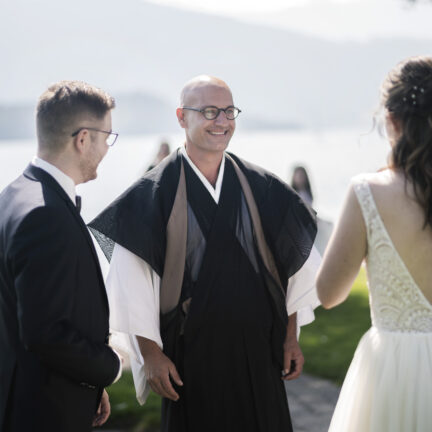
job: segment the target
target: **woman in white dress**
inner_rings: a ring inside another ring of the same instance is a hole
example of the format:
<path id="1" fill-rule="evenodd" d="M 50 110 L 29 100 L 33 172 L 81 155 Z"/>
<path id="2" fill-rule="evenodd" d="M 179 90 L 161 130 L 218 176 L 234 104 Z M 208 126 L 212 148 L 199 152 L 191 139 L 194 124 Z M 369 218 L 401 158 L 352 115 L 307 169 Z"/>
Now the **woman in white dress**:
<path id="1" fill-rule="evenodd" d="M 320 299 L 325 308 L 334 307 L 346 299 L 364 258 L 367 267 L 372 327 L 363 337 L 359 344 L 345 379 L 330 427 L 330 432 L 432 432 L 432 147 L 432 57 L 416 57 L 404 61 L 391 71 L 382 87 L 382 104 L 385 111 L 387 133 L 391 148 L 388 168 L 377 173 L 360 175 L 352 180 L 340 219 L 325 254 L 317 279 L 317 286 Z"/>

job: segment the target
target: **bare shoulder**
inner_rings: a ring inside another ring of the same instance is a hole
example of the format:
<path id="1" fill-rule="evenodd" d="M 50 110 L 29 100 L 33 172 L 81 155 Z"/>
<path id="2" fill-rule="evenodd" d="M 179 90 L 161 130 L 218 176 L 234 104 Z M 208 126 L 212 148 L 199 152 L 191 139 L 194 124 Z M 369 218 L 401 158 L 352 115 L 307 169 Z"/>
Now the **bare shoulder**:
<path id="1" fill-rule="evenodd" d="M 353 179 L 353 183 L 364 182 L 368 184 L 374 197 L 379 199 L 384 196 L 395 198 L 395 194 L 401 199 L 406 193 L 405 177 L 399 172 L 390 169 L 386 169 L 378 172 L 361 174 Z M 408 192 L 409 190 L 409 184 L 408 186 Z"/>
<path id="2" fill-rule="evenodd" d="M 399 177 L 402 177 L 398 173 L 390 169 L 385 169 L 378 172 L 368 173 L 363 173 L 356 176 L 352 179 L 353 183 L 365 182 L 369 184 L 369 186 L 373 187 L 388 186 L 395 183 L 400 181 Z"/>
<path id="3" fill-rule="evenodd" d="M 399 171 L 389 169 L 381 172 L 372 174 L 368 178 L 368 183 L 378 210 L 382 218 L 389 228 L 394 224 L 394 215 L 397 214 L 399 220 L 412 226 L 421 226 L 424 216 L 424 212 L 415 198 L 413 186 L 411 182 L 406 180 L 405 176 Z"/>

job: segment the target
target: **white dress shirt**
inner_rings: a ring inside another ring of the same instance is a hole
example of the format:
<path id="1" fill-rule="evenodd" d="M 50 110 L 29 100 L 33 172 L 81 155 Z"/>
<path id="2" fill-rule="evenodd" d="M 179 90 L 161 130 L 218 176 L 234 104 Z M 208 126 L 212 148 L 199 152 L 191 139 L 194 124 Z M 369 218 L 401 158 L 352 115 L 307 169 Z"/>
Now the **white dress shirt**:
<path id="1" fill-rule="evenodd" d="M 50 163 L 42 159 L 35 155 L 32 160 L 32 165 L 42 169 L 52 176 L 60 185 L 75 205 L 76 195 L 75 184 L 72 178 L 71 178 L 59 169 Z"/>

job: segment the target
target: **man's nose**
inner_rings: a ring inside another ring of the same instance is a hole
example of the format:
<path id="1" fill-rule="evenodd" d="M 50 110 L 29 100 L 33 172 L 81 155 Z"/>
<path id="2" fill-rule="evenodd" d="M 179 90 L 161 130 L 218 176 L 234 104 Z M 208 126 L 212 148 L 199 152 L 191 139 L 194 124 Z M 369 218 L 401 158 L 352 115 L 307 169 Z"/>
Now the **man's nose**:
<path id="1" fill-rule="evenodd" d="M 227 124 L 228 122 L 228 118 L 227 120 L 226 114 L 225 112 L 221 110 L 215 120 L 216 123 L 221 124 Z"/>

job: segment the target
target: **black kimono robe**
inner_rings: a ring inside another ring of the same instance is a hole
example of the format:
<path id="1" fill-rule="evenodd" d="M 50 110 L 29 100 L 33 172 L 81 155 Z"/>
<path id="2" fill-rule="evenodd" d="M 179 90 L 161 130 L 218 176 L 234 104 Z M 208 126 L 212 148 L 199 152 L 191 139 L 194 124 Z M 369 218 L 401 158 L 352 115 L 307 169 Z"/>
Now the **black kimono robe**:
<path id="1" fill-rule="evenodd" d="M 109 258 L 115 241 L 147 262 L 161 278 L 161 334 L 165 354 L 173 360 L 185 385 L 177 389 L 180 401 L 163 400 L 162 430 L 167 432 L 178 431 L 289 431 L 292 427 L 281 372 L 283 365 L 283 344 L 287 322 L 284 292 L 289 277 L 301 267 L 309 255 L 316 232 L 314 217 L 294 192 L 273 175 L 232 155 L 227 155 L 220 198 L 217 205 L 181 153 L 176 152 L 139 180 L 89 225 Z M 177 271 L 179 278 L 171 277 Z"/>

